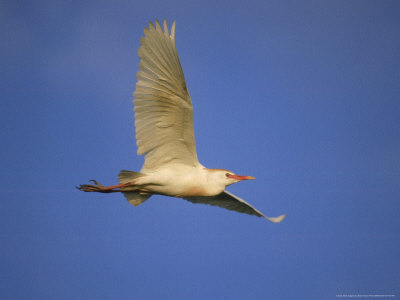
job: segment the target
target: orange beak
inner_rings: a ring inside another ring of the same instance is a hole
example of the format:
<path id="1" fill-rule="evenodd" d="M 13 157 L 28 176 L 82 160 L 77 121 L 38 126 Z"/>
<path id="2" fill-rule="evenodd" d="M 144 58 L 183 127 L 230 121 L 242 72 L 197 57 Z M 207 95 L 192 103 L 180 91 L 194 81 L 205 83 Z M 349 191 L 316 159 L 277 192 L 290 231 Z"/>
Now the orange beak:
<path id="1" fill-rule="evenodd" d="M 227 176 L 228 178 L 232 178 L 240 181 L 243 180 L 252 180 L 257 178 L 251 176 L 235 175 L 228 174 Z"/>

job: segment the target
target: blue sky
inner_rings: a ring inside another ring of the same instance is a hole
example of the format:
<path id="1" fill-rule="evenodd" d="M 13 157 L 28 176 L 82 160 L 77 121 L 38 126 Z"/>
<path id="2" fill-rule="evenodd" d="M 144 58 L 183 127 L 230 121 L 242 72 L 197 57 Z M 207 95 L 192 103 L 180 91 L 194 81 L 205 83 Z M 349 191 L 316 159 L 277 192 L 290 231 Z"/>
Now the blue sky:
<path id="1" fill-rule="evenodd" d="M 2 1 L 0 5 L 1 42 L 0 47 L 1 104 L 0 115 L 1 134 L 0 269 L 0 294 L 3 299 L 333 299 L 340 294 L 400 294 L 400 203 L 400 4 L 396 1 L 119 1 Z M 255 176 L 257 180 L 236 184 L 228 189 L 271 217 L 285 212 L 288 216 L 281 224 L 204 205 L 195 205 L 182 200 L 156 196 L 138 208 L 131 207 L 121 195 L 90 194 L 77 191 L 74 186 L 95 179 L 104 184 L 115 184 L 120 169 L 140 170 L 144 158 L 136 156 L 132 95 L 139 61 L 137 51 L 144 27 L 157 18 L 177 21 L 177 46 L 193 103 L 195 135 L 200 162 L 208 167 L 229 169 L 239 174 Z"/>

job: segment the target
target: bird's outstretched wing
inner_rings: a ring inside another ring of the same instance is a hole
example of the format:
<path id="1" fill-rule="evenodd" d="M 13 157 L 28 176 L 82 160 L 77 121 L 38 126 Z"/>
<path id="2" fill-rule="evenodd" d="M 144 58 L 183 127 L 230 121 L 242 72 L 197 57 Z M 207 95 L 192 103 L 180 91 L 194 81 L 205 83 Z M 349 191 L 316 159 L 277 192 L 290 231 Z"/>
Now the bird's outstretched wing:
<path id="1" fill-rule="evenodd" d="M 268 217 L 266 216 L 249 204 L 242 199 L 226 191 L 225 191 L 220 194 L 215 196 L 207 197 L 189 197 L 184 199 L 189 201 L 193 203 L 198 203 L 207 204 L 224 208 L 242 213 L 245 213 L 250 215 L 254 215 L 260 217 L 264 217 L 270 221 L 275 223 L 279 223 L 284 219 L 285 215 L 282 215 L 278 217 Z"/>
<path id="2" fill-rule="evenodd" d="M 193 130 L 192 105 L 175 44 L 175 22 L 173 23 L 170 34 L 165 19 L 163 31 L 157 19 L 155 27 L 150 21 L 149 28 L 144 30 L 145 36 L 140 39 L 141 46 L 138 51 L 140 59 L 136 88 L 134 95 L 134 102 L 136 137 L 139 155 L 145 154 L 145 163 L 142 169 L 151 170 L 169 163 L 181 163 L 196 166 L 198 163 Z"/>

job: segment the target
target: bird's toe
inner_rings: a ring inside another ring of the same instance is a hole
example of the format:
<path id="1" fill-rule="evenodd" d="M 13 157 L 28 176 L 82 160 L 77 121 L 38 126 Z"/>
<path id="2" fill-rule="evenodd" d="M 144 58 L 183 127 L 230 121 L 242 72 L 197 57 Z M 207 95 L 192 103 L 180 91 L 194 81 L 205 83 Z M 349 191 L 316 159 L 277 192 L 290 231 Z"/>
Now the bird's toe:
<path id="1" fill-rule="evenodd" d="M 93 182 L 96 186 L 101 188 L 102 187 L 104 186 L 102 185 L 95 180 L 89 180 L 89 182 Z"/>

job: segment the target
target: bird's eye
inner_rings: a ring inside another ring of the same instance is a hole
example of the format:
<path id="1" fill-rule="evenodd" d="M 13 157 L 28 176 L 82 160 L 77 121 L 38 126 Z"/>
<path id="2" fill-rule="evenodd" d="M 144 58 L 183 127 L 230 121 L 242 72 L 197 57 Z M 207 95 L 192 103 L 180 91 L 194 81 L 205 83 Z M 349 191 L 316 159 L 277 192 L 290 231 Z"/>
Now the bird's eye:
<path id="1" fill-rule="evenodd" d="M 226 173 L 226 175 L 225 173 L 226 177 L 229 177 L 230 173 Z"/>

